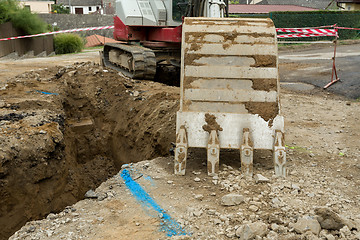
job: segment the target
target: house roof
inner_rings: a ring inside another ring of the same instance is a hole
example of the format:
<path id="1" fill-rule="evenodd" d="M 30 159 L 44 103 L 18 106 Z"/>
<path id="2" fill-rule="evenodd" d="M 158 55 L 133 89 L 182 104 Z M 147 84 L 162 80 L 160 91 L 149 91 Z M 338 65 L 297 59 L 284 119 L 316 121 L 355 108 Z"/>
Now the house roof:
<path id="1" fill-rule="evenodd" d="M 241 13 L 267 13 L 277 11 L 315 11 L 319 10 L 317 9 L 306 7 L 291 5 L 242 5 L 238 4 L 236 5 L 229 5 L 229 12 L 230 14 Z"/>
<path id="2" fill-rule="evenodd" d="M 96 6 L 101 5 L 101 0 L 70 0 L 70 5 L 73 6 Z M 65 6 L 69 6 L 69 0 L 58 0 L 57 3 L 58 4 L 63 4 Z"/>
<path id="3" fill-rule="evenodd" d="M 115 40 L 110 38 L 105 37 L 100 35 L 95 34 L 87 37 L 86 36 L 86 40 L 87 42 L 85 46 L 87 47 L 102 46 L 106 43 L 115 43 L 119 42 Z"/>

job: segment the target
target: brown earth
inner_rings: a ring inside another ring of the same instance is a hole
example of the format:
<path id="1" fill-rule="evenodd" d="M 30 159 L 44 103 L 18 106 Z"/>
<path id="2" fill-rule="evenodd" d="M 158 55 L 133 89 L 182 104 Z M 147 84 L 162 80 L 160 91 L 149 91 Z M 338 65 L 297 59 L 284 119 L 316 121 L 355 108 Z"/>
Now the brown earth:
<path id="1" fill-rule="evenodd" d="M 163 85 L 151 82 L 134 81 L 121 77 L 117 72 L 105 70 L 93 63 L 88 62 L 65 67 L 52 67 L 44 70 L 27 72 L 16 77 L 8 79 L 3 83 L 1 92 L 0 165 L 1 196 L 0 201 L 0 219 L 1 239 L 5 239 L 29 220 L 40 218 L 52 211 L 58 211 L 82 198 L 87 190 L 96 186 L 118 171 L 121 165 L 130 159 L 134 162 L 159 156 L 168 155 L 171 144 L 175 137 L 175 116 L 179 96 L 177 88 L 167 87 L 165 93 Z"/>
<path id="2" fill-rule="evenodd" d="M 31 66 L 22 63 L 32 61 L 14 62 L 8 61 L 2 64 L 9 68 L 14 67 L 14 71 L 1 71 L 0 130 L 0 239 L 5 239 L 30 220 L 40 219 L 52 212 L 61 212 L 42 221 L 29 222 L 12 239 L 60 239 L 64 238 L 103 239 L 166 239 L 158 229 L 159 219 L 145 214 L 128 191 L 119 176 L 112 177 L 97 190 L 97 194 L 107 194 L 104 200 L 85 200 L 63 210 L 83 197 L 87 190 L 94 189 L 107 179 L 118 172 L 123 163 L 135 162 L 167 155 L 175 138 L 175 114 L 178 108 L 179 89 L 148 81 L 136 81 L 122 77 L 116 72 L 104 69 L 91 62 L 65 66 L 54 66 L 70 59 L 70 55 L 67 60 L 56 60 L 44 66 L 45 61 Z M 192 150 L 189 157 L 186 177 L 173 176 L 173 157 L 160 158 L 133 165 L 139 183 L 146 187 L 152 196 L 193 234 L 191 239 L 231 239 L 236 229 L 247 222 L 263 221 L 270 226 L 268 235 L 277 234 L 274 239 L 314 239 L 301 234 L 296 234 L 291 226 L 303 215 L 312 215 L 315 207 L 326 206 L 349 219 L 360 219 L 359 202 L 360 192 L 359 103 L 316 89 L 305 93 L 282 90 L 282 113 L 285 117 L 286 137 L 290 175 L 287 180 L 274 179 L 270 153 L 255 152 L 255 172 L 270 178 L 270 183 L 260 185 L 241 177 L 239 153 L 221 152 L 221 170 L 218 180 L 207 176 L 205 167 L 206 153 Z M 242 193 L 246 199 L 245 204 L 235 207 L 225 207 L 220 204 L 221 197 L 230 192 Z M 340 239 L 354 239 L 358 229 L 354 228 L 348 236 L 339 231 L 326 232 Z M 15 77 L 17 71 L 34 69 L 40 67 L 44 69 L 30 71 Z M 150 176 L 155 182 L 150 181 L 144 176 Z"/>

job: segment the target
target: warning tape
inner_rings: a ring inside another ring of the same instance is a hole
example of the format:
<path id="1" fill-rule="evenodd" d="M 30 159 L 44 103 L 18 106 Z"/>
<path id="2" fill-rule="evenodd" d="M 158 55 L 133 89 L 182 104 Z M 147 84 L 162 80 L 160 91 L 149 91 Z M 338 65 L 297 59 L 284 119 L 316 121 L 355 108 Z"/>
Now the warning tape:
<path id="1" fill-rule="evenodd" d="M 279 38 L 295 38 L 310 37 L 333 36 L 338 36 L 337 29 L 360 30 L 360 28 L 355 28 L 339 27 L 335 25 L 329 26 L 322 26 L 320 30 L 319 27 L 309 28 L 276 28 L 277 32 L 298 33 L 296 34 L 285 34 L 276 36 Z M 52 35 L 62 33 L 78 32 L 85 31 L 101 30 L 108 29 L 113 29 L 115 26 L 103 26 L 99 27 L 95 27 L 81 28 L 65 30 L 61 30 L 52 32 L 43 33 L 31 35 L 20 36 L 5 38 L 0 39 L 0 41 L 12 40 L 17 39 L 30 38 L 34 37 Z M 325 29 L 328 27 L 332 27 L 335 29 Z"/>
<path id="2" fill-rule="evenodd" d="M 335 29 L 319 29 L 301 28 L 276 28 L 277 32 L 282 32 L 295 33 L 299 33 L 316 34 L 320 34 L 329 35 L 333 36 L 338 31 Z"/>
<path id="3" fill-rule="evenodd" d="M 337 29 L 341 29 L 354 30 L 360 30 L 360 28 L 355 28 L 341 27 L 334 27 Z"/>
<path id="4" fill-rule="evenodd" d="M 0 39 L 0 41 L 2 41 L 18 39 L 28 38 L 42 36 L 52 35 L 60 33 L 66 33 L 75 32 L 88 31 L 99 30 L 108 29 L 112 29 L 115 27 L 113 26 L 102 26 L 100 27 L 96 27 L 80 28 L 76 29 L 62 30 L 51 32 L 42 33 L 38 34 L 22 36 L 13 37 L 5 38 Z"/>
<path id="5" fill-rule="evenodd" d="M 337 33 L 331 34 L 319 34 L 321 33 L 317 34 L 315 33 L 313 34 L 292 34 L 278 35 L 277 38 L 295 38 L 312 37 L 326 37 L 333 36 L 337 37 L 338 36 Z"/>

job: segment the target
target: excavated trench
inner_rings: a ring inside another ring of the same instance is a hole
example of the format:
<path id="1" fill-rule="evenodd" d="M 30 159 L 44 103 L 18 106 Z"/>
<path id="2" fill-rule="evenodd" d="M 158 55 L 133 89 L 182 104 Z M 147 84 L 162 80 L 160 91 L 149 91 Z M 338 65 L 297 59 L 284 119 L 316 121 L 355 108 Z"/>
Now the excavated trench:
<path id="1" fill-rule="evenodd" d="M 49 213 L 59 211 L 83 198 L 86 191 L 95 188 L 101 183 L 118 172 L 122 164 L 167 155 L 172 143 L 175 139 L 175 116 L 179 102 L 178 88 L 147 81 L 136 81 L 121 77 L 117 72 L 103 69 L 92 63 L 84 63 L 62 68 L 58 67 L 29 74 L 14 80 L 14 84 L 9 84 L 7 92 L 23 91 L 25 87 L 32 90 L 28 91 L 30 100 L 14 101 L 6 107 L 13 107 L 23 114 L 21 120 L 10 114 L 5 126 L 15 129 L 17 137 L 8 141 L 9 146 L 3 144 L 0 159 L 0 182 L 1 186 L 0 213 L 0 239 L 6 239 L 28 221 L 45 217 Z M 34 99 L 34 97 L 45 98 L 32 91 L 46 85 L 52 85 L 53 91 L 57 91 L 58 95 L 46 96 L 48 100 Z M 17 144 L 18 148 L 11 148 L 11 144 Z"/>

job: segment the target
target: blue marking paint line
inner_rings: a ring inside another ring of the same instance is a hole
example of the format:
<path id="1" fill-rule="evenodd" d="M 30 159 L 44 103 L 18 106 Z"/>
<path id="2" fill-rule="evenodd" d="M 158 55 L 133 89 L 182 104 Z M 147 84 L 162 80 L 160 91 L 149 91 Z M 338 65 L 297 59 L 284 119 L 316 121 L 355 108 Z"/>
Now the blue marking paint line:
<path id="1" fill-rule="evenodd" d="M 150 176 L 145 176 L 143 177 L 146 181 L 147 180 L 150 182 L 151 186 L 155 186 L 155 184 L 153 180 Z"/>
<path id="2" fill-rule="evenodd" d="M 53 93 L 47 92 L 36 90 L 36 92 L 47 95 L 60 95 L 57 93 Z"/>
<path id="3" fill-rule="evenodd" d="M 160 217 L 161 224 L 160 230 L 165 232 L 168 237 L 179 235 L 187 235 L 188 233 L 181 227 L 179 223 L 174 220 L 170 215 L 166 213 L 166 211 L 159 206 L 155 201 L 137 182 L 132 179 L 128 170 L 124 169 L 121 173 L 121 176 L 125 182 L 126 185 L 138 202 L 144 207 L 151 208 L 157 212 Z"/>

